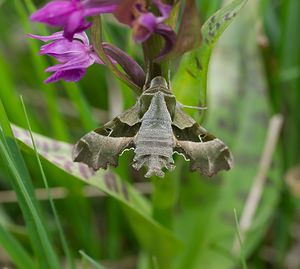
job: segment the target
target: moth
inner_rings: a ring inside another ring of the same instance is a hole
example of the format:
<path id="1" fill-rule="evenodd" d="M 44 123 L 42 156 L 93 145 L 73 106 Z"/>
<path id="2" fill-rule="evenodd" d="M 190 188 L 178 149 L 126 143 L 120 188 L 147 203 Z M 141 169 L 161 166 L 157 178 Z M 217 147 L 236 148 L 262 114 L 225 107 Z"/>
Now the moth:
<path id="1" fill-rule="evenodd" d="M 182 110 L 182 106 L 177 102 L 175 97 L 172 93 L 168 84 L 163 77 L 157 76 L 151 80 L 149 87 L 145 88 L 142 94 L 138 99 L 135 105 L 104 125 L 103 127 L 95 129 L 84 136 L 75 144 L 73 152 L 73 161 L 84 163 L 95 170 L 102 168 L 106 169 L 109 165 L 114 167 L 118 165 L 118 158 L 125 150 L 134 149 L 135 154 L 132 166 L 137 170 L 146 167 L 147 171 L 144 177 L 150 177 L 154 175 L 161 177 L 165 176 L 164 175 L 163 169 L 172 170 L 175 168 L 173 157 L 173 153 L 177 153 L 183 155 L 185 159 L 190 161 L 190 171 L 198 170 L 202 175 L 211 176 L 222 170 L 229 170 L 232 166 L 233 160 L 232 155 L 228 148 L 222 141 L 210 134 L 193 119 Z"/>

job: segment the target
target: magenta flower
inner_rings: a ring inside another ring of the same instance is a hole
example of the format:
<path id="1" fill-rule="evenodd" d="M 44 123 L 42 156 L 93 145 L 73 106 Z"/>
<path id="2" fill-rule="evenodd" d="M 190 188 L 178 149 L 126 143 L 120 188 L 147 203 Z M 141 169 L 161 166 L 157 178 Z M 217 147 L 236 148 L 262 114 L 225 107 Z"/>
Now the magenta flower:
<path id="1" fill-rule="evenodd" d="M 53 57 L 60 63 L 46 69 L 45 72 L 55 72 L 44 82 L 48 83 L 55 82 L 62 79 L 68 82 L 73 81 L 79 81 L 85 74 L 88 67 L 95 63 L 103 64 L 98 57 L 89 43 L 88 37 L 84 32 L 82 33 L 75 34 L 74 38 L 72 42 L 68 41 L 63 35 L 62 31 L 49 36 L 28 35 L 33 38 L 38 39 L 44 42 L 52 41 L 52 42 L 42 46 L 40 50 L 40 54 L 43 55 L 45 54 Z"/>
<path id="2" fill-rule="evenodd" d="M 41 47 L 40 52 L 41 56 L 45 54 L 53 57 L 60 63 L 46 69 L 45 72 L 55 72 L 44 82 L 48 83 L 55 82 L 62 79 L 68 82 L 73 81 L 75 82 L 80 80 L 85 74 L 88 67 L 95 63 L 103 64 L 90 44 L 87 36 L 84 32 L 75 34 L 74 38 L 71 42 L 64 37 L 62 31 L 48 36 L 28 35 L 31 37 L 46 42 L 51 41 L 51 42 Z M 123 51 L 112 45 L 104 42 L 102 45 L 105 52 L 113 64 L 119 64 L 134 83 L 141 87 L 144 85 L 145 79 L 145 74 L 143 70 L 136 61 Z"/>
<path id="3" fill-rule="evenodd" d="M 171 6 L 166 4 L 161 3 L 159 0 L 153 0 L 153 2 L 158 8 L 161 14 L 161 16 L 155 16 L 153 13 L 149 12 L 141 12 L 141 14 L 133 23 L 134 37 L 135 41 L 139 42 L 143 42 L 149 38 L 154 32 L 158 32 L 158 30 L 161 26 L 163 23 L 163 21 L 167 19 L 171 10 Z M 171 27 L 170 30 L 172 31 Z"/>
<path id="4" fill-rule="evenodd" d="M 43 7 L 31 15 L 31 20 L 34 21 L 45 23 L 51 26 L 60 26 L 64 28 L 64 35 L 67 39 L 71 41 L 75 33 L 79 33 L 85 30 L 91 26 L 91 23 L 86 21 L 86 17 L 92 16 L 103 13 L 110 13 L 114 11 L 118 4 L 119 0 L 55 0 L 47 4 Z"/>
<path id="5" fill-rule="evenodd" d="M 162 3 L 160 0 L 154 0 L 152 1 L 157 7 L 160 13 L 160 16 L 156 16 L 150 12 L 146 8 L 146 1 L 142 0 L 126 0 L 121 2 L 114 13 L 117 19 L 121 22 L 128 25 L 133 28 L 133 36 L 135 41 L 140 42 L 144 42 L 154 33 L 161 35 L 165 40 L 166 43 L 164 49 L 161 51 L 159 56 L 162 56 L 170 51 L 175 43 L 176 35 L 170 26 L 164 24 L 164 21 L 168 18 L 172 8 L 170 5 Z"/>

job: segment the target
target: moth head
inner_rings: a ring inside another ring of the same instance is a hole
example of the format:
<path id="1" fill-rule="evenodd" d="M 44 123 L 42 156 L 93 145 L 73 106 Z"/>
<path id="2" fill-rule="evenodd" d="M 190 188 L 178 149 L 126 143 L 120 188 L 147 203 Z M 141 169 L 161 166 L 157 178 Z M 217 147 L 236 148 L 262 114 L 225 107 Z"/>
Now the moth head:
<path id="1" fill-rule="evenodd" d="M 165 78 L 161 76 L 157 76 L 153 78 L 150 83 L 150 88 L 157 87 L 157 86 L 167 88 L 165 89 L 169 88 L 168 85 L 168 84 Z"/>
<path id="2" fill-rule="evenodd" d="M 174 95 L 172 93 L 165 78 L 161 76 L 156 76 L 151 80 L 150 85 L 143 93 L 140 98 L 141 110 L 141 116 L 147 111 L 155 94 L 159 92 L 163 93 L 166 104 L 169 112 L 171 116 L 172 117 L 174 113 L 176 104 L 176 100 Z"/>
<path id="3" fill-rule="evenodd" d="M 161 76 L 156 76 L 151 80 L 150 85 L 144 92 L 144 94 L 153 94 L 159 91 L 160 91 L 166 94 L 171 94 L 171 92 L 167 82 L 165 78 Z"/>

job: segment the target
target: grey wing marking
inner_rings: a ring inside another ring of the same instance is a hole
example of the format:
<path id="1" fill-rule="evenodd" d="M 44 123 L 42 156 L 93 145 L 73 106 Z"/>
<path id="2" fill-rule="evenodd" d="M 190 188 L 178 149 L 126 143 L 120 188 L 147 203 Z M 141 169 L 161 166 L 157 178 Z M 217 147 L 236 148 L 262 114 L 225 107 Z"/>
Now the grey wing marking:
<path id="1" fill-rule="evenodd" d="M 131 147 L 130 145 L 134 137 L 114 137 L 104 136 L 94 131 L 92 131 L 80 139 L 75 145 L 73 151 L 73 160 L 76 162 L 81 162 L 86 164 L 95 170 L 97 170 L 100 168 L 106 169 L 108 165 L 117 166 L 118 162 L 118 158 L 121 153 L 126 149 Z"/>
<path id="2" fill-rule="evenodd" d="M 175 150 L 183 154 L 186 158 L 190 160 L 190 169 L 193 171 L 198 170 L 202 174 L 206 176 L 212 176 L 217 173 L 221 170 L 228 170 L 232 168 L 233 164 L 233 158 L 231 153 L 226 145 L 219 139 L 215 138 L 216 139 L 205 142 L 178 141 L 177 140 L 177 145 Z"/>

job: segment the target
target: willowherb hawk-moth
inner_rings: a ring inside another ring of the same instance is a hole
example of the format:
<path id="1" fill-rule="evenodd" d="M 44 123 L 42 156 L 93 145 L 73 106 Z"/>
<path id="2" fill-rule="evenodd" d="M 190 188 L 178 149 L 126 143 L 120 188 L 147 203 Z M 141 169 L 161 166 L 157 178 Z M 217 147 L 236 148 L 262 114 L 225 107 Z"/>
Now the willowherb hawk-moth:
<path id="1" fill-rule="evenodd" d="M 152 79 L 149 87 L 145 89 L 134 106 L 124 112 L 100 128 L 95 129 L 84 136 L 75 144 L 73 152 L 73 160 L 76 162 L 82 162 L 96 170 L 100 168 L 106 169 L 108 165 L 117 167 L 119 155 L 126 149 L 134 149 L 135 156 L 133 160 L 133 167 L 138 170 L 144 166 L 148 169 L 145 177 L 150 177 L 154 175 L 162 177 L 164 176 L 163 168 L 170 170 L 174 169 L 173 153 L 176 152 L 184 156 L 186 160 L 190 160 L 190 170 L 194 171 L 197 170 L 202 174 L 206 176 L 211 176 L 222 170 L 228 170 L 232 167 L 233 159 L 228 147 L 222 141 L 210 134 L 193 119 L 184 112 L 171 91 L 165 79 L 161 75 Z"/>

